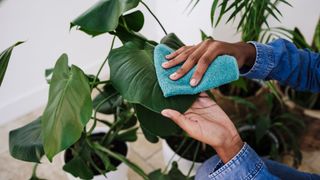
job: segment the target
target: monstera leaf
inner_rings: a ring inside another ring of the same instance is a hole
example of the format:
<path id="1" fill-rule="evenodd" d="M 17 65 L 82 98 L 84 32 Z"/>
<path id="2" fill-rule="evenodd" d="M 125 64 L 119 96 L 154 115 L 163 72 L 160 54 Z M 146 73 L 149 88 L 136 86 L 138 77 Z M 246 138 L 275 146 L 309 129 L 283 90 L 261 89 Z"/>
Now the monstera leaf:
<path id="1" fill-rule="evenodd" d="M 35 162 L 39 163 L 41 158 L 44 154 L 43 145 L 42 146 L 41 124 L 41 117 L 39 117 L 39 118 L 32 122 L 20 128 L 10 131 L 9 136 L 9 145 L 10 153 L 14 158 L 19 159 L 24 161 Z"/>
<path id="2" fill-rule="evenodd" d="M 49 160 L 51 160 L 54 155 L 70 146 L 77 141 L 80 137 L 84 127 L 91 117 L 92 109 L 92 102 L 90 94 L 90 89 L 88 79 L 81 69 L 73 65 L 69 69 L 68 64 L 68 57 L 64 53 L 57 61 L 55 66 L 50 84 L 48 103 L 42 117 L 42 130 L 44 149 Z"/>
<path id="3" fill-rule="evenodd" d="M 138 114 L 138 118 L 144 127 L 154 134 L 162 136 L 171 135 L 177 132 L 177 128 L 171 120 L 166 119 L 159 114 L 163 109 L 168 108 L 176 109 L 181 112 L 185 112 L 189 108 L 198 95 L 189 95 L 177 96 L 166 98 L 163 95 L 156 77 L 155 68 L 153 62 L 153 54 L 154 46 L 146 42 L 139 45 L 134 43 L 129 42 L 119 48 L 112 50 L 109 57 L 110 73 L 110 78 L 115 89 L 117 89 L 123 97 L 132 103 L 141 105 L 136 109 Z M 145 121 L 156 122 L 160 126 L 155 126 L 151 123 L 144 123 Z M 144 112 L 149 112 L 145 114 L 140 110 L 145 107 Z"/>
<path id="4" fill-rule="evenodd" d="M 5 73 L 7 69 L 8 64 L 13 50 L 14 48 L 15 47 L 24 42 L 17 42 L 17 43 L 8 48 L 2 52 L 1 51 L 0 58 L 0 87 L 1 85 L 5 75 Z"/>
<path id="5" fill-rule="evenodd" d="M 71 23 L 71 27 L 75 26 L 79 26 L 79 29 L 87 33 L 87 34 L 95 36 L 104 33 L 114 31 L 118 25 L 119 19 L 120 16 L 125 12 L 131 9 L 136 7 L 139 3 L 139 0 L 101 0 L 73 21 Z"/>

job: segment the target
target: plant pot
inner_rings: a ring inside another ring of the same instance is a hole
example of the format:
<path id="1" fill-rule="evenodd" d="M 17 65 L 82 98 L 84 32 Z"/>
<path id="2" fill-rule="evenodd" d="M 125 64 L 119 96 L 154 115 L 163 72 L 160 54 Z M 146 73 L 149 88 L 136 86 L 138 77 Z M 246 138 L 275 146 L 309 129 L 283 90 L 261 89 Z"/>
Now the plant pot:
<path id="1" fill-rule="evenodd" d="M 286 106 L 292 111 L 298 112 L 308 117 L 319 119 L 320 119 L 320 107 L 318 107 L 314 109 L 312 109 L 305 107 L 300 103 L 296 102 L 290 97 L 290 92 L 289 94 L 290 88 L 288 87 L 283 87 L 278 84 L 276 88 L 277 88 L 277 90 L 281 96 L 282 99 Z M 319 96 L 317 101 L 320 101 L 320 97 Z M 299 92 L 302 93 L 306 93 L 307 95 L 307 92 Z"/>
<path id="2" fill-rule="evenodd" d="M 247 102 L 255 106 L 256 109 L 259 109 L 259 113 L 265 113 L 269 111 L 269 107 L 266 105 L 268 104 L 266 96 L 269 92 L 269 90 L 265 87 L 261 86 L 256 92 L 256 93 L 251 96 L 247 97 L 238 97 L 243 99 L 242 103 L 237 102 L 237 100 L 230 96 L 224 95 L 221 91 L 220 89 L 214 89 L 210 91 L 214 94 L 214 95 L 216 99 L 216 103 L 223 109 L 234 122 L 238 122 L 240 121 L 250 113 L 255 112 L 250 107 L 245 104 Z"/>
<path id="3" fill-rule="evenodd" d="M 178 167 L 181 172 L 185 175 L 187 175 L 193 163 L 192 161 L 182 157 L 175 152 L 168 144 L 166 140 L 162 140 L 162 149 L 165 165 L 169 164 L 169 169 L 171 168 L 171 164 L 173 161 L 177 161 Z M 191 176 L 195 175 L 196 172 L 202 163 L 196 162 L 195 161 L 193 169 L 191 171 Z"/>
<path id="4" fill-rule="evenodd" d="M 262 148 L 257 148 L 252 145 L 252 143 L 248 142 L 247 142 L 256 152 L 259 156 L 269 158 L 269 152 L 271 149 L 271 145 L 270 143 L 265 143 L 265 145 L 269 145 L 270 144 L 270 146 L 264 146 L 268 149 Z M 275 134 L 270 131 L 267 131 L 266 137 L 274 144 L 277 150 L 278 150 L 280 145 L 279 146 L 279 141 Z M 240 136 L 243 136 L 244 133 L 250 131 L 254 131 L 256 130 L 256 126 L 254 125 L 245 125 L 238 128 L 238 129 Z M 248 141 L 248 139 L 242 137 L 243 141 Z M 254 133 L 251 134 L 254 136 Z"/>
<path id="5" fill-rule="evenodd" d="M 122 162 L 117 166 L 116 165 L 117 170 L 106 173 L 105 176 L 99 174 L 94 176 L 93 180 L 105 180 L 106 178 L 106 177 L 111 180 L 127 180 L 128 178 L 127 176 L 128 172 L 128 166 Z M 104 133 L 108 131 L 108 129 L 104 127 L 96 127 L 93 132 L 93 134 Z M 80 180 L 80 178 L 77 178 L 75 177 L 71 174 L 67 172 L 66 173 L 69 180 Z M 65 163 L 66 151 L 63 152 L 61 158 L 64 166 Z M 129 147 L 127 143 L 124 143 L 124 144 L 127 148 L 126 158 L 130 157 L 129 156 Z M 122 141 L 121 143 L 123 143 Z"/>

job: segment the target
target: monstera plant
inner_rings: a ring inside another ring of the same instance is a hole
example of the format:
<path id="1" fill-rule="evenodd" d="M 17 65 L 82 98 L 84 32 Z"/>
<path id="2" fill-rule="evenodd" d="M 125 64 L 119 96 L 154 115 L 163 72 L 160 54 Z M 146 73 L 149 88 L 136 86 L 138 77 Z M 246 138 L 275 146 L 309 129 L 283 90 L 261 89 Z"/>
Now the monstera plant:
<path id="1" fill-rule="evenodd" d="M 109 175 L 107 173 L 116 169 L 117 161 L 126 164 L 145 179 L 150 179 L 138 166 L 128 160 L 125 153 L 121 154 L 114 147 L 117 142 L 131 142 L 136 140 L 136 123 L 138 119 L 141 128 L 147 139 L 151 142 L 157 142 L 159 137 L 165 137 L 177 134 L 181 132 L 180 128 L 171 121 L 160 114 L 161 110 L 165 108 L 174 108 L 184 113 L 191 105 L 198 95 L 187 95 L 164 98 L 158 83 L 153 62 L 153 49 L 159 43 L 148 39 L 139 33 L 144 24 L 144 15 L 140 10 L 132 11 L 140 3 L 145 6 L 156 19 L 165 33 L 165 37 L 160 41 L 174 49 L 184 46 L 175 34 L 167 34 L 160 22 L 144 2 L 137 0 L 101 0 L 71 22 L 71 28 L 75 27 L 93 37 L 107 33 L 113 37 L 110 53 L 102 63 L 100 68 L 96 75 L 89 75 L 75 65 L 68 65 L 68 57 L 65 53 L 59 57 L 54 67 L 45 71 L 50 86 L 48 102 L 43 114 L 36 120 L 22 127 L 10 132 L 10 152 L 12 156 L 20 160 L 39 163 L 43 155 L 51 161 L 60 152 L 65 151 L 65 164 L 63 169 L 74 176 L 84 179 L 90 179 L 97 174 Z M 100 80 L 98 77 L 107 61 L 110 67 L 110 80 Z M 99 121 L 109 128 L 97 139 L 94 131 Z M 159 171 L 152 173 L 151 177 L 168 177 L 176 174 L 177 165 L 167 176 Z M 113 115 L 113 120 L 97 118 L 97 112 Z M 117 48 L 113 48 L 114 43 L 118 38 L 123 45 Z M 100 92 L 95 98 L 91 98 L 92 91 Z M 88 127 L 90 120 L 93 125 Z"/>

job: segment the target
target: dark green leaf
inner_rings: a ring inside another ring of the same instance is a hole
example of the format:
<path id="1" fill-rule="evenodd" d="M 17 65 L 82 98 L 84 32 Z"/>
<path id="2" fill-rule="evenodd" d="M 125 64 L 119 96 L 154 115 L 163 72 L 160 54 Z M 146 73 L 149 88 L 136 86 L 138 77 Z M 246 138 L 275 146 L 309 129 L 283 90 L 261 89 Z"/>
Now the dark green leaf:
<path id="1" fill-rule="evenodd" d="M 138 10 L 139 11 L 135 11 L 129 14 L 124 15 L 123 18 L 120 18 L 120 22 L 126 25 L 126 26 L 129 30 L 133 30 L 133 31 L 137 32 L 141 30 L 144 24 L 144 17 L 142 12 Z"/>
<path id="2" fill-rule="evenodd" d="M 202 41 L 203 41 L 209 38 L 210 37 L 206 34 L 205 33 L 205 32 L 200 29 L 201 37 Z"/>
<path id="3" fill-rule="evenodd" d="M 153 143 L 157 143 L 159 140 L 159 138 L 155 135 L 151 133 L 148 129 L 144 128 L 142 124 L 140 124 L 141 129 L 145 137 L 149 142 Z"/>
<path id="4" fill-rule="evenodd" d="M 122 104 L 122 98 L 118 93 L 113 87 L 111 84 L 106 84 L 103 89 L 102 93 L 99 94 L 94 98 L 93 102 L 93 106 L 96 111 L 101 113 L 108 114 L 112 114 L 116 112 L 116 107 Z M 99 109 L 97 109 L 99 104 Z"/>
<path id="5" fill-rule="evenodd" d="M 234 101 L 235 103 L 243 105 L 253 110 L 256 110 L 257 109 L 255 105 L 251 102 L 247 100 L 246 99 L 239 96 L 229 96 L 228 98 Z"/>
<path id="6" fill-rule="evenodd" d="M 136 104 L 135 107 L 136 113 L 137 111 L 137 116 L 141 126 L 143 126 L 145 130 L 146 136 L 148 140 L 151 140 L 151 142 L 155 141 L 155 137 L 152 136 L 152 135 L 164 137 L 164 136 L 168 136 L 175 135 L 179 134 L 181 129 L 171 120 L 162 116 L 161 114 L 153 112 L 147 108 L 143 107 L 142 105 Z"/>
<path id="7" fill-rule="evenodd" d="M 124 123 L 122 129 L 121 127 L 122 130 L 130 128 L 136 125 L 137 121 L 137 117 L 134 115 L 132 115 L 129 120 L 128 120 Z"/>
<path id="8" fill-rule="evenodd" d="M 166 119 L 159 114 L 164 108 L 171 108 L 183 112 L 188 109 L 196 98 L 198 95 L 178 96 L 164 98 L 157 79 L 153 62 L 153 54 L 154 46 L 147 43 L 143 46 L 139 47 L 132 43 L 128 43 L 117 49 L 115 49 L 111 52 L 109 60 L 111 80 L 115 89 L 126 99 L 130 102 L 140 104 L 149 110 L 149 116 L 142 115 L 138 113 L 138 120 L 147 119 L 152 122 L 157 119 L 164 124 L 159 127 L 152 128 L 155 130 L 159 128 L 159 132 L 150 130 L 149 126 L 143 125 L 154 134 L 158 135 L 162 128 L 167 126 L 171 126 L 172 124 L 171 120 Z M 167 131 L 166 133 L 160 135 L 171 134 L 174 132 Z"/>
<path id="9" fill-rule="evenodd" d="M 174 33 L 169 33 L 169 34 L 165 36 L 165 37 L 161 39 L 160 43 L 164 44 L 173 49 L 176 50 L 185 45 L 184 44 Z"/>
<path id="10" fill-rule="evenodd" d="M 88 34 L 95 36 L 104 33 L 114 31 L 118 25 L 119 17 L 125 12 L 131 9 L 136 7 L 139 3 L 139 0 L 100 0 L 93 6 L 73 21 L 71 23 L 71 28 L 74 26 L 79 26 L 79 29 L 87 33 Z"/>
<path id="11" fill-rule="evenodd" d="M 267 132 L 270 127 L 270 118 L 266 117 L 262 117 L 257 120 L 255 133 L 256 135 L 256 142 L 258 143 Z"/>
<path id="12" fill-rule="evenodd" d="M 50 85 L 48 103 L 42 117 L 42 130 L 44 150 L 49 160 L 51 160 L 54 155 L 70 146 L 77 141 L 80 137 L 84 127 L 90 119 L 92 111 L 92 102 L 90 94 L 90 89 L 87 77 L 84 74 L 82 70 L 75 66 L 68 67 L 68 57 L 64 53 L 57 61 L 55 66 Z"/>
<path id="13" fill-rule="evenodd" d="M 129 142 L 133 142 L 137 140 L 137 133 L 138 127 L 135 128 L 134 128 L 124 131 L 124 132 L 122 131 L 118 134 L 117 135 L 115 138 L 116 140 L 124 142 L 128 141 Z"/>
<path id="14" fill-rule="evenodd" d="M 117 170 L 117 169 L 111 162 L 109 157 L 106 153 L 99 151 L 95 149 L 95 152 L 100 158 L 102 160 L 106 170 L 106 172 L 113 171 Z"/>
<path id="15" fill-rule="evenodd" d="M 316 52 L 320 52 L 320 19 L 319 17 L 318 23 L 317 23 L 313 38 L 312 46 L 313 50 L 318 51 Z"/>
<path id="16" fill-rule="evenodd" d="M 19 159 L 24 161 L 35 162 L 39 163 L 41 158 L 44 154 L 41 131 L 41 117 L 39 117 L 39 118 L 32 122 L 20 128 L 10 131 L 9 136 L 9 145 L 10 153 L 14 158 Z"/>
<path id="17" fill-rule="evenodd" d="M 214 24 L 214 19 L 215 13 L 219 0 L 214 0 L 212 4 L 211 10 L 210 13 L 211 26 L 215 25 Z"/>
<path id="18" fill-rule="evenodd" d="M 12 52 L 14 48 L 14 47 L 19 46 L 17 45 L 24 43 L 22 42 L 18 42 L 16 43 L 2 52 L 1 51 L 0 58 L 0 87 L 2 83 L 6 72 L 7 68 Z"/>
<path id="19" fill-rule="evenodd" d="M 87 165 L 85 160 L 83 160 L 81 156 L 77 156 L 75 157 L 64 165 L 62 169 L 70 173 L 75 177 L 80 177 L 82 179 L 92 179 L 93 177 L 93 173 L 91 169 Z"/>

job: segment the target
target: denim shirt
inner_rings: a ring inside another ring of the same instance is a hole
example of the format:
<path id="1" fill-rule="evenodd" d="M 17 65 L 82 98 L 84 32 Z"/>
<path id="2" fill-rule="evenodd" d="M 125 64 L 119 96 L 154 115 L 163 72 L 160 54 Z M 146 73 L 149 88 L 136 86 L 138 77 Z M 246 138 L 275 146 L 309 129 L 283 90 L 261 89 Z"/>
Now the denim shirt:
<path id="1" fill-rule="evenodd" d="M 297 90 L 306 90 L 314 92 L 320 92 L 320 54 L 315 53 L 305 49 L 305 50 L 298 49 L 295 45 L 288 41 L 283 39 L 279 39 L 267 44 L 263 44 L 256 42 L 248 42 L 255 46 L 256 50 L 256 58 L 255 63 L 251 68 L 243 67 L 240 71 L 242 76 L 254 79 L 270 80 L 272 79 L 277 80 L 282 84 L 288 85 Z M 245 143 L 241 150 L 230 161 L 225 164 L 216 156 L 213 157 L 204 163 L 202 168 L 199 169 L 196 176 L 196 179 L 208 179 L 212 180 L 217 179 L 239 179 L 243 180 L 256 179 L 279 179 L 278 177 L 270 172 L 271 165 L 268 170 L 268 163 L 264 162 L 249 145 Z M 310 178 L 309 174 L 300 172 L 302 177 Z M 291 168 L 291 172 L 299 172 Z M 315 175 L 318 179 L 320 176 Z"/>

